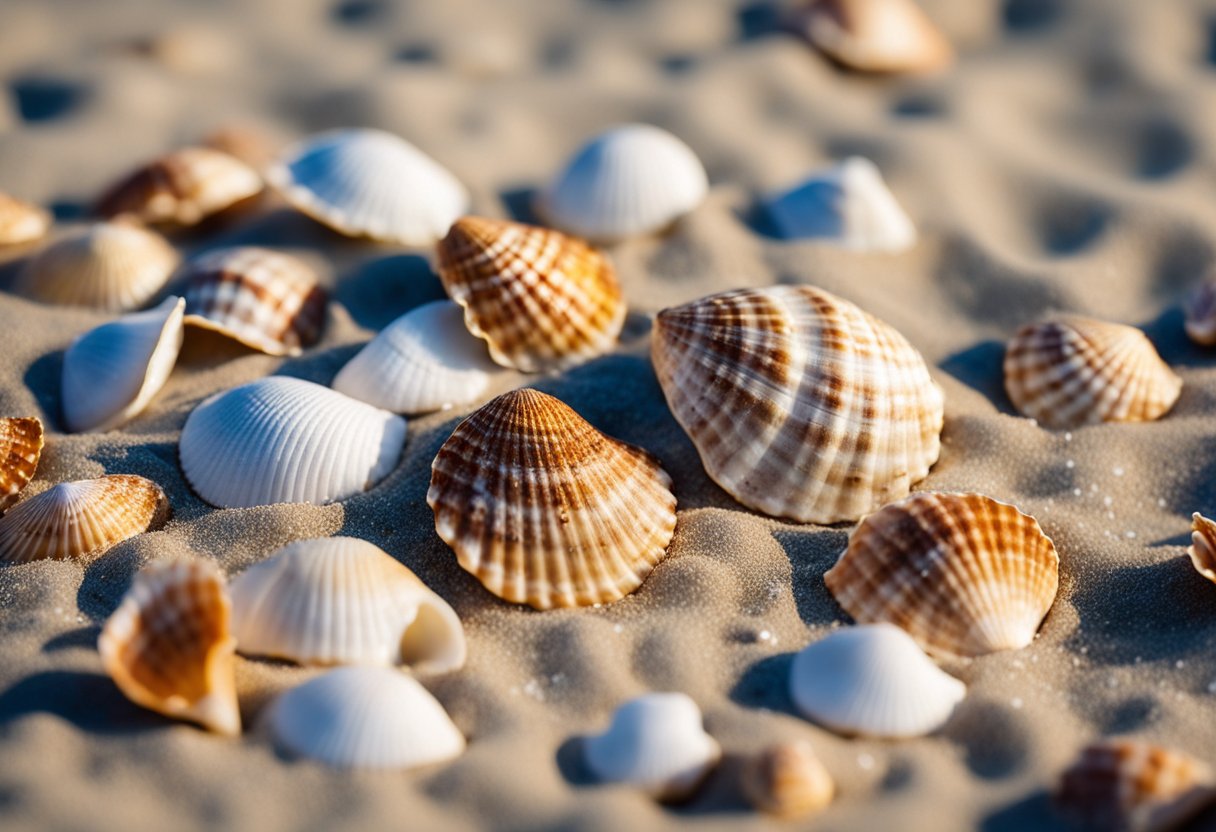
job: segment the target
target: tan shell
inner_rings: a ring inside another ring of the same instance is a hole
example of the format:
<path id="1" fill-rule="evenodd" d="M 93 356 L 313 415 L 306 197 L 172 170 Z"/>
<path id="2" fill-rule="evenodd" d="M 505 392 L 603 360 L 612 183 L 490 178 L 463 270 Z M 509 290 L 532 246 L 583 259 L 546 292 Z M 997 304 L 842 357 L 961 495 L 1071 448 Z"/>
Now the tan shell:
<path id="1" fill-rule="evenodd" d="M 0 192 L 0 246 L 20 244 L 35 241 L 45 236 L 52 225 L 52 218 L 49 212 L 34 204 L 20 200 Z"/>
<path id="2" fill-rule="evenodd" d="M 842 65 L 861 71 L 881 73 L 924 73 L 938 71 L 950 65 L 954 59 L 953 49 L 947 39 L 913 0 L 815 0 L 797 14 L 795 25 L 815 47 Z"/>
<path id="3" fill-rule="evenodd" d="M 1144 333 L 1129 326 L 1075 316 L 1023 327 L 1008 343 L 1004 361 L 1005 390 L 1018 410 L 1047 428 L 1066 428 L 1105 422 L 1153 421 L 1168 412 L 1180 395 L 1182 381 L 1162 360 Z"/>
<path id="4" fill-rule="evenodd" d="M 262 170 L 273 161 L 280 148 L 274 138 L 264 130 L 254 125 L 239 123 L 222 125 L 206 135 L 201 143 L 204 147 L 224 153 L 257 170 Z"/>
<path id="5" fill-rule="evenodd" d="M 465 309 L 466 325 L 473 334 L 487 341 L 492 358 L 499 364 L 528 372 L 573 366 L 611 350 L 624 323 L 626 307 L 611 264 L 603 255 L 582 241 L 555 231 L 508 221 L 466 216 L 456 221 L 438 247 L 439 273 L 448 295 Z"/>
<path id="6" fill-rule="evenodd" d="M 544 609 L 610 603 L 634 591 L 664 555 L 675 529 L 676 517 L 670 478 L 649 453 L 604 435 L 557 398 L 525 388 L 499 396 L 468 417 L 444 443 L 434 461 L 427 501 L 434 511 L 438 535 L 454 549 L 462 567 L 477 576 L 489 590 L 503 599 Z"/>
<path id="7" fill-rule="evenodd" d="M 110 188 L 98 202 L 97 212 L 104 217 L 131 215 L 146 223 L 180 226 L 192 226 L 209 217 L 257 195 L 263 188 L 262 180 L 256 171 L 232 156 L 210 148 L 190 147 L 168 154 L 133 172 Z"/>
<path id="8" fill-rule="evenodd" d="M 741 503 L 770 515 L 823 524 L 855 519 L 907 493 L 939 457 L 944 400 L 921 356 L 897 331 L 846 301 L 810 286 L 727 291 L 658 313 L 652 338 L 652 362 L 672 412 L 695 444 L 708 474 Z"/>
<path id="9" fill-rule="evenodd" d="M 1204 517 L 1196 511 L 1192 517 L 1193 522 L 1192 545 L 1187 550 L 1195 569 L 1204 577 L 1210 581 L 1216 583 L 1216 522 Z"/>
<path id="10" fill-rule="evenodd" d="M 1185 303 L 1185 330 L 1191 341 L 1204 346 L 1216 346 L 1216 275 L 1211 275 L 1194 290 Z"/>
<path id="11" fill-rule="evenodd" d="M 748 760 L 742 774 L 742 785 L 745 796 L 757 810 L 781 819 L 795 819 L 807 817 L 825 809 L 831 802 L 835 793 L 835 784 L 829 773 L 814 753 L 809 743 L 800 741 L 774 744 Z"/>
<path id="12" fill-rule="evenodd" d="M 44 443 L 44 431 L 41 421 L 34 417 L 21 418 L 8 417 L 0 419 L 0 515 L 18 499 L 20 493 L 34 476 Z"/>
<path id="13" fill-rule="evenodd" d="M 122 602 L 104 626 L 98 644 L 105 669 L 125 695 L 135 703 L 173 718 L 190 720 L 223 735 L 238 736 L 241 728 L 235 685 L 235 641 L 229 630 L 231 606 L 222 575 L 210 562 L 154 562 L 140 571 Z"/>

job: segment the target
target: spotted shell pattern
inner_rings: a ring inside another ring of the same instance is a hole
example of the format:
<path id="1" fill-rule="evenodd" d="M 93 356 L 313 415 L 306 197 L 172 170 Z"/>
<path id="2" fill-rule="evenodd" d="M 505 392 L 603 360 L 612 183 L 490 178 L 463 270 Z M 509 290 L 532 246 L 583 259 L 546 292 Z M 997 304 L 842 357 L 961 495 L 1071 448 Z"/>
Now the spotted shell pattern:
<path id="1" fill-rule="evenodd" d="M 211 216 L 257 195 L 263 188 L 261 177 L 250 166 L 227 154 L 210 148 L 190 147 L 168 154 L 136 170 L 114 185 L 99 200 L 96 211 L 104 217 L 129 215 L 149 224 L 192 226 Z"/>
<path id="2" fill-rule="evenodd" d="M 21 492 L 33 477 L 37 468 L 44 442 L 44 431 L 41 421 L 34 417 L 0 417 L 0 513 L 6 511 L 18 498 Z"/>

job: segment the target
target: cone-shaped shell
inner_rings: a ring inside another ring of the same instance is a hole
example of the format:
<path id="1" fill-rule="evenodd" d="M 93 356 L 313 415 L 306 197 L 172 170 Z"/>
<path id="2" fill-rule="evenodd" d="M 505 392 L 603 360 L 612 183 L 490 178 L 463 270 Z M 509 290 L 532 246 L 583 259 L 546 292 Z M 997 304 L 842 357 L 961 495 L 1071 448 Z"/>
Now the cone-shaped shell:
<path id="1" fill-rule="evenodd" d="M 0 417 L 0 515 L 19 498 L 20 493 L 34 476 L 44 443 L 44 431 L 41 421 L 34 417 Z"/>
<path id="2" fill-rule="evenodd" d="M 797 25 L 814 46 L 844 66 L 861 71 L 881 73 L 922 73 L 940 70 L 953 63 L 953 50 L 949 42 L 913 0 L 816 0 L 798 14 Z"/>
<path id="3" fill-rule="evenodd" d="M 806 817 L 821 811 L 829 805 L 835 793 L 835 782 L 806 741 L 779 743 L 769 747 L 747 761 L 742 774 L 742 785 L 745 796 L 756 809 L 778 818 L 791 820 Z"/>
<path id="4" fill-rule="evenodd" d="M 1170 410 L 1180 395 L 1182 381 L 1160 357 L 1144 333 L 1133 327 L 1075 316 L 1024 327 L 1008 342 L 1004 362 L 1005 389 L 1018 411 L 1048 428 L 1066 428 L 1105 422 L 1130 422 L 1155 420 Z"/>
<path id="5" fill-rule="evenodd" d="M 261 178 L 255 170 L 232 156 L 211 148 L 191 147 L 168 154 L 131 173 L 111 187 L 99 200 L 96 211 L 105 218 L 128 214 L 146 223 L 179 226 L 192 226 L 209 217 L 257 195 L 264 188 Z"/>
<path id="6" fill-rule="evenodd" d="M 100 553 L 118 543 L 162 524 L 169 515 L 168 498 L 156 483 L 135 475 L 112 475 L 96 479 L 61 483 L 18 504 L 0 519 L 0 562 L 23 563 L 41 559 L 71 559 Z"/>
<path id="7" fill-rule="evenodd" d="M 244 507 L 295 502 L 321 504 L 344 499 L 373 487 L 395 467 L 404 445 L 407 427 L 403 418 L 365 404 L 308 381 L 279 376 L 260 379 L 213 396 L 201 403 L 188 417 L 179 442 L 180 461 L 187 480 L 203 499 L 218 507 Z"/>
<path id="8" fill-rule="evenodd" d="M 626 307 L 611 264 L 602 254 L 579 240 L 555 231 L 514 222 L 468 216 L 456 221 L 438 247 L 439 274 L 450 297 L 464 308 L 468 330 L 488 343 L 491 356 L 500 364 L 527 372 L 569 367 L 605 353 L 613 347 L 623 325 Z"/>
<path id="9" fill-rule="evenodd" d="M 427 501 L 434 511 L 437 533 L 456 553 L 461 565 L 498 597 L 542 609 L 600 604 L 617 600 L 636 589 L 663 556 L 675 529 L 676 517 L 670 478 L 649 453 L 604 435 L 558 399 L 528 388 L 499 396 L 461 422 L 434 459 Z"/>
<path id="10" fill-rule="evenodd" d="M 1185 330 L 1190 339 L 1196 343 L 1205 346 L 1216 346 L 1216 275 L 1211 275 L 1192 292 L 1187 301 L 1185 307 Z"/>
<path id="11" fill-rule="evenodd" d="M 15 198 L 0 192 L 0 246 L 20 244 L 35 241 L 44 237 L 51 227 L 52 219 L 48 212 L 36 205 Z"/>
<path id="12" fill-rule="evenodd" d="M 1196 511 L 1193 515 L 1193 522 L 1192 545 L 1187 550 L 1195 569 L 1204 577 L 1216 584 L 1216 522 L 1204 517 Z"/>
<path id="13" fill-rule="evenodd" d="M 304 664 L 409 664 L 417 671 L 447 672 L 463 666 L 467 649 L 461 622 L 449 605 L 424 585 L 415 574 L 372 543 L 353 538 L 337 537 L 295 542 L 251 567 L 232 582 L 233 628 L 243 654 L 280 657 Z"/>
<path id="14" fill-rule="evenodd" d="M 133 585 L 103 629 L 98 645 L 105 669 L 125 695 L 135 703 L 170 717 L 192 721 L 220 734 L 239 736 L 241 727 L 235 684 L 234 640 L 229 631 L 230 605 L 221 573 L 207 561 L 152 563 L 136 575 Z"/>
<path id="15" fill-rule="evenodd" d="M 696 446 L 708 474 L 741 503 L 765 513 L 806 522 L 829 523 L 852 520 L 905 495 L 939 457 L 944 400 L 919 353 L 897 331 L 844 300 L 809 286 L 729 291 L 658 313 L 652 338 L 652 360 L 671 411 Z"/>

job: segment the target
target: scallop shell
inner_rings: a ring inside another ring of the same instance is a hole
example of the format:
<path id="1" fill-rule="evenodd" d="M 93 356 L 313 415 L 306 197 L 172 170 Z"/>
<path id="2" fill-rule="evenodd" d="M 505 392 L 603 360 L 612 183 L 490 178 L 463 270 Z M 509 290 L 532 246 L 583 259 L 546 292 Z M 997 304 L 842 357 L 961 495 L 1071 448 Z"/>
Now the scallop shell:
<path id="1" fill-rule="evenodd" d="M 922 492 L 890 505 L 865 518 L 850 536 L 848 547 L 835 566 L 824 575 L 824 581 L 840 605 L 859 623 L 888 622 L 905 629 L 926 651 L 946 656 L 973 657 L 1000 650 L 1017 649 L 1030 644 L 1057 594 L 1059 559 L 1052 541 L 1044 534 L 1037 521 L 1015 507 L 978 494 L 951 494 Z"/>
<path id="2" fill-rule="evenodd" d="M 498 597 L 543 609 L 610 603 L 634 591 L 664 555 L 677 521 L 671 479 L 649 453 L 604 435 L 558 399 L 531 389 L 511 391 L 489 402 L 462 422 L 440 449 L 434 461 L 427 501 L 434 511 L 438 535 L 456 552 L 459 562 Z"/>
<path id="3" fill-rule="evenodd" d="M 170 717 L 192 721 L 227 737 L 240 735 L 241 725 L 235 686 L 235 641 L 229 631 L 230 605 L 222 576 L 210 562 L 155 562 L 141 569 L 119 607 L 104 625 L 98 644 L 105 669 L 129 700 Z"/>
<path id="4" fill-rule="evenodd" d="M 549 223 L 570 233 L 599 242 L 607 242 L 662 230 L 703 203 L 708 191 L 708 181 L 705 169 L 695 154 L 685 143 L 665 130 L 647 124 L 632 124 L 615 128 L 593 138 L 576 153 L 554 180 L 539 196 L 536 207 Z"/>
<path id="5" fill-rule="evenodd" d="M 462 217 L 452 227 L 438 247 L 439 274 L 450 297 L 464 308 L 468 330 L 488 343 L 491 356 L 500 364 L 527 372 L 566 368 L 610 351 L 624 323 L 626 307 L 611 264 L 602 254 L 578 240 L 548 229 L 513 222 L 476 217 Z"/>
<path id="6" fill-rule="evenodd" d="M 371 488 L 395 467 L 405 443 L 406 423 L 401 417 L 372 407 L 308 381 L 278 376 L 260 379 L 210 397 L 195 408 L 187 420 L 180 437 L 179 452 L 184 474 L 196 492 L 211 505 L 231 508 L 295 502 L 320 504 L 341 500 Z"/>
<path id="7" fill-rule="evenodd" d="M 75 340 L 64 355 L 61 387 L 65 422 L 70 431 L 110 430 L 123 424 L 140 413 L 165 384 L 175 364 L 182 343 L 184 300 L 171 296 L 159 306 L 149 311 L 129 314 L 87 332 Z"/>
<path id="8" fill-rule="evenodd" d="M 283 658 L 303 664 L 409 664 L 417 671 L 443 672 L 457 669 L 465 663 L 466 647 L 462 623 L 448 604 L 424 585 L 414 573 L 373 544 L 351 537 L 296 541 L 249 568 L 232 582 L 233 628 L 242 653 Z"/>
<path id="9" fill-rule="evenodd" d="M 781 286 L 725 292 L 658 313 L 652 338 L 652 361 L 671 410 L 696 446 L 707 473 L 739 502 L 766 514 L 825 524 L 852 520 L 905 495 L 939 457 L 944 400 L 919 353 L 897 331 L 848 302 L 813 287 Z"/>
<path id="10" fill-rule="evenodd" d="M 38 206 L 0 192 L 0 246 L 21 244 L 39 240 L 47 234 L 52 224 L 51 214 Z"/>
<path id="11" fill-rule="evenodd" d="M 943 726 L 965 694 L 966 686 L 934 665 L 905 631 L 888 623 L 844 627 L 809 645 L 795 656 L 790 673 L 790 694 L 800 713 L 838 733 L 883 738 L 907 738 L 925 735 Z"/>
<path id="12" fill-rule="evenodd" d="M 778 743 L 767 748 L 747 762 L 742 775 L 742 785 L 745 796 L 756 809 L 781 819 L 797 819 L 807 817 L 823 810 L 831 803 L 835 793 L 835 784 L 829 773 L 814 753 L 808 741 Z"/>
<path id="13" fill-rule="evenodd" d="M 286 692 L 273 703 L 267 720 L 278 747 L 288 755 L 309 758 L 337 768 L 374 769 L 409 769 L 450 761 L 465 751 L 465 740 L 439 702 L 418 681 L 391 668 L 367 667 L 340 667 Z"/>
<path id="14" fill-rule="evenodd" d="M 383 330 L 340 370 L 333 382 L 333 388 L 344 394 L 390 411 L 408 414 L 423 413 L 468 404 L 481 398 L 499 367 L 490 359 L 485 343 L 465 330 L 463 309 L 454 302 L 443 300 L 422 305 L 399 317 Z"/>
<path id="15" fill-rule="evenodd" d="M 469 198 L 464 186 L 444 168 L 409 143 L 390 133 L 369 129 L 345 129 L 316 134 L 288 148 L 267 173 L 268 181 L 298 210 L 345 235 L 413 245 L 429 245 L 442 237 L 457 218 L 468 210 Z"/>
<path id="16" fill-rule="evenodd" d="M 186 312 L 185 322 L 189 325 L 217 332 L 270 355 L 298 355 L 318 340 L 325 321 L 327 295 L 318 285 L 315 273 L 303 261 L 288 255 L 257 247 L 236 247 L 213 251 L 187 263 L 184 269 Z"/>
<path id="17" fill-rule="evenodd" d="M 679 801 L 690 796 L 721 759 L 721 746 L 703 729 L 701 712 L 694 701 L 684 693 L 672 693 L 649 693 L 625 702 L 617 709 L 607 730 L 600 735 L 586 738 L 583 743 L 584 756 L 589 769 L 601 782 L 626 784 L 638 788 L 658 800 Z"/>
<path id="18" fill-rule="evenodd" d="M 1182 381 L 1161 359 L 1144 332 L 1129 326 L 1074 316 L 1024 327 L 1008 342 L 1004 362 L 1005 391 L 1021 413 L 1049 428 L 1067 428 L 1103 422 L 1130 422 L 1155 420 L 1169 411 L 1180 395 Z"/>
<path id="19" fill-rule="evenodd" d="M 798 15 L 797 26 L 816 48 L 844 66 L 861 71 L 881 73 L 927 73 L 943 69 L 953 62 L 953 50 L 949 42 L 913 0 L 815 0 Z"/>
<path id="20" fill-rule="evenodd" d="M 1193 523 L 1192 546 L 1188 548 L 1188 553 L 1195 569 L 1204 577 L 1210 581 L 1216 583 L 1216 522 L 1204 517 L 1196 511 L 1192 516 Z"/>
<path id="21" fill-rule="evenodd" d="M 178 226 L 192 226 L 211 216 L 252 198 L 262 191 L 263 183 L 258 173 L 246 164 L 227 154 L 210 148 L 190 147 L 166 155 L 134 171 L 110 188 L 98 202 L 97 212 L 104 217 L 130 215 L 145 223 Z"/>
<path id="22" fill-rule="evenodd" d="M 142 477 L 131 475 L 111 475 L 96 479 L 61 483 L 18 504 L 0 519 L 0 562 L 23 563 L 41 559 L 72 559 L 100 553 L 120 542 L 161 525 L 169 515 L 169 500 L 157 484 Z"/>
<path id="23" fill-rule="evenodd" d="M 0 417 L 0 515 L 18 499 L 20 493 L 34 476 L 44 443 L 44 433 L 41 421 L 34 417 Z"/>
<path id="24" fill-rule="evenodd" d="M 1204 346 L 1216 346 L 1216 275 L 1211 275 L 1197 287 L 1187 300 L 1185 307 L 1185 330 L 1191 341 Z"/>

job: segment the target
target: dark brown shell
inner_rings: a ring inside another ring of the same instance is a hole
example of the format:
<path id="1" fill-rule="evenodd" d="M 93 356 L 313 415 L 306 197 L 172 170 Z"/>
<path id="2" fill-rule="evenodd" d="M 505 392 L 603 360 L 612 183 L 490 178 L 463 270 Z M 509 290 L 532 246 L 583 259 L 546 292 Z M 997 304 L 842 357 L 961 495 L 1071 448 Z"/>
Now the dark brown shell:
<path id="1" fill-rule="evenodd" d="M 170 153 L 133 172 L 110 188 L 98 201 L 97 212 L 104 217 L 131 216 L 145 223 L 184 226 L 194 225 L 206 218 L 252 198 L 263 190 L 263 183 L 257 172 L 239 160 L 219 151 L 206 148 L 192 147 Z"/>

